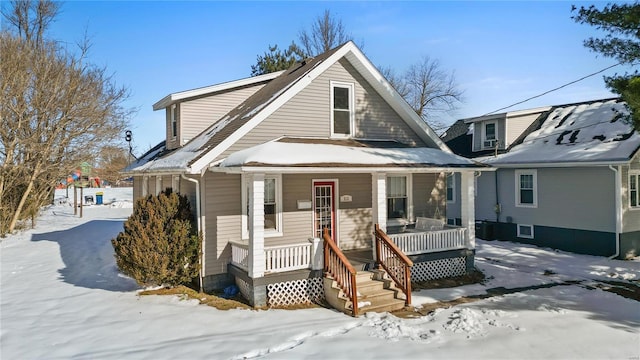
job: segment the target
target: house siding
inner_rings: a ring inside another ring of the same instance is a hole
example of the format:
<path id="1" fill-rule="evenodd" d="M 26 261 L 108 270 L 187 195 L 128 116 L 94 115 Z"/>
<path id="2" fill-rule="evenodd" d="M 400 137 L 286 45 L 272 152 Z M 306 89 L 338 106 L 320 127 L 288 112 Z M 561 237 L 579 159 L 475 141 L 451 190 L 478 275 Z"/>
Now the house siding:
<path id="1" fill-rule="evenodd" d="M 236 107 L 249 97 L 264 86 L 266 84 L 262 83 L 254 85 L 202 97 L 184 102 L 180 104 L 180 113 L 181 117 L 180 128 L 180 137 L 181 145 L 183 145 L 214 123 L 220 119 L 231 110 Z"/>
<path id="2" fill-rule="evenodd" d="M 480 176 L 477 179 L 477 183 L 475 207 L 475 216 L 477 221 L 497 221 L 497 215 L 495 211 L 496 199 L 496 176 L 498 172 L 482 172 Z"/>
<path id="3" fill-rule="evenodd" d="M 241 240 L 241 197 L 240 175 L 231 175 L 207 172 L 204 177 L 204 191 L 206 195 L 204 199 L 206 212 L 204 225 L 207 236 L 205 243 L 205 263 L 204 276 L 226 273 L 231 257 L 231 246 L 227 243 L 231 240 Z"/>
<path id="4" fill-rule="evenodd" d="M 515 207 L 515 169 L 501 169 L 497 170 L 501 211 L 500 217 L 502 221 L 506 221 L 508 216 L 515 223 L 606 232 L 615 232 L 615 204 L 614 179 L 611 171 L 605 167 L 589 168 L 537 168 L 537 208 Z"/>
<path id="5" fill-rule="evenodd" d="M 236 151 L 266 142 L 281 136 L 330 137 L 330 121 L 331 117 L 330 100 L 330 81 L 336 81 L 354 83 L 355 93 L 355 137 L 375 139 L 394 139 L 411 145 L 426 146 L 420 138 L 382 98 L 353 67 L 347 60 L 343 59 L 333 65 L 296 95 L 218 157 L 223 158 Z"/>
<path id="6" fill-rule="evenodd" d="M 533 122 L 536 119 L 540 116 L 540 112 L 521 116 L 510 117 L 506 119 L 506 126 L 505 131 L 506 135 L 504 139 L 505 140 L 504 147 L 505 148 L 512 144 Z"/>
<path id="7" fill-rule="evenodd" d="M 133 199 L 134 203 L 139 199 L 143 197 L 142 191 L 143 185 L 142 187 L 143 177 L 141 176 L 134 176 L 133 179 Z"/>

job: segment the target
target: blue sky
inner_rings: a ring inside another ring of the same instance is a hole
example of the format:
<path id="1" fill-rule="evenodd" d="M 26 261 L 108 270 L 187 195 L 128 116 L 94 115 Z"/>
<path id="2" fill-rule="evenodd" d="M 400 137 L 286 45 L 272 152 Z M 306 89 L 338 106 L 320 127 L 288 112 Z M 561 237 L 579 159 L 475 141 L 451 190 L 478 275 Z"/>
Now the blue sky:
<path id="1" fill-rule="evenodd" d="M 400 73 L 424 56 L 439 60 L 443 69 L 455 72 L 459 86 L 465 93 L 465 101 L 457 111 L 444 119 L 447 123 L 459 118 L 482 115 L 564 84 L 614 64 L 615 60 L 603 58 L 583 47 L 582 40 L 598 33 L 589 26 L 576 24 L 570 18 L 572 5 L 590 5 L 582 2 L 431 2 L 228 2 L 206 1 L 181 2 L 159 1 L 67 1 L 48 35 L 71 44 L 81 39 L 86 30 L 93 44 L 90 54 L 90 61 L 108 69 L 118 84 L 127 86 L 132 92 L 126 106 L 138 108 L 138 112 L 131 120 L 135 149 L 138 155 L 164 138 L 164 113 L 152 110 L 152 104 L 170 93 L 206 86 L 249 76 L 251 66 L 270 44 L 285 47 L 325 9 L 329 9 L 345 26 L 375 65 L 392 67 Z M 601 77 L 630 69 L 617 67 L 604 73 L 508 110 L 589 100 L 611 96 Z"/>

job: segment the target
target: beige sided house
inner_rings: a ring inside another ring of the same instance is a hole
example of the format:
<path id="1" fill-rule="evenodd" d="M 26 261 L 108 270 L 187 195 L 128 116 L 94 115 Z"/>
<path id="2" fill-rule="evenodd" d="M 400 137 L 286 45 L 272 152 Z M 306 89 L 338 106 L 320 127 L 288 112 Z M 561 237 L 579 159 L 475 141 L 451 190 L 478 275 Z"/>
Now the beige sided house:
<path id="1" fill-rule="evenodd" d="M 204 234 L 201 282 L 206 290 L 219 289 L 234 281 L 254 306 L 282 306 L 325 298 L 330 304 L 348 313 L 396 309 L 410 302 L 410 281 L 462 275 L 473 268 L 474 242 L 474 178 L 478 171 L 489 169 L 453 153 L 409 106 L 354 44 L 349 42 L 328 52 L 306 60 L 285 71 L 168 95 L 153 106 L 166 111 L 167 139 L 128 168 L 134 177 L 134 197 L 139 198 L 169 187 L 189 196 L 196 212 L 200 231 Z M 462 226 L 444 226 L 447 210 L 445 176 L 458 173 L 461 184 L 459 213 Z"/>

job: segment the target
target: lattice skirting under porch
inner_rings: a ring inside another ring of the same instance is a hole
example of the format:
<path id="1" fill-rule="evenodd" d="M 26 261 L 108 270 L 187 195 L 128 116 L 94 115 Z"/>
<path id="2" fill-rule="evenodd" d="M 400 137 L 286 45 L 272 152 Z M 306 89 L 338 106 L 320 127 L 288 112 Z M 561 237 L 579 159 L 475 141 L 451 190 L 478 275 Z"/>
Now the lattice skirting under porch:
<path id="1" fill-rule="evenodd" d="M 324 292 L 322 278 L 320 277 L 316 277 L 314 278 L 302 279 L 271 284 L 267 285 L 267 299 L 269 307 L 278 306 L 289 306 L 299 304 L 308 304 L 314 302 L 318 302 L 324 298 Z"/>
<path id="2" fill-rule="evenodd" d="M 412 281 L 424 281 L 452 277 L 461 276 L 466 274 L 466 268 L 465 257 L 455 257 L 424 262 L 414 263 L 414 265 L 411 269 L 411 275 Z"/>

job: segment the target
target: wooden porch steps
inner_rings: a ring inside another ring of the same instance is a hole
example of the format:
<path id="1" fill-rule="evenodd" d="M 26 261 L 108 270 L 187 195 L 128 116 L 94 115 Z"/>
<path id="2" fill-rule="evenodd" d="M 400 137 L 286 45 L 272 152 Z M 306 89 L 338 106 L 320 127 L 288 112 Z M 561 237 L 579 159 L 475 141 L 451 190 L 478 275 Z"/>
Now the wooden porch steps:
<path id="1" fill-rule="evenodd" d="M 389 312 L 399 310 L 405 307 L 405 303 L 404 294 L 393 286 L 393 282 L 385 278 L 386 272 L 379 270 L 372 271 L 358 271 L 356 277 L 356 286 L 358 294 L 358 302 L 359 314 L 370 312 Z M 325 276 L 324 283 L 325 297 L 328 303 L 337 309 L 348 314 L 352 313 L 352 305 L 350 300 L 343 293 L 332 278 Z"/>

